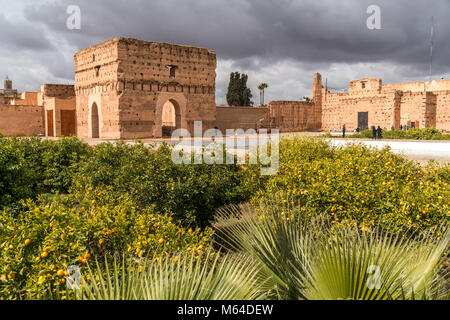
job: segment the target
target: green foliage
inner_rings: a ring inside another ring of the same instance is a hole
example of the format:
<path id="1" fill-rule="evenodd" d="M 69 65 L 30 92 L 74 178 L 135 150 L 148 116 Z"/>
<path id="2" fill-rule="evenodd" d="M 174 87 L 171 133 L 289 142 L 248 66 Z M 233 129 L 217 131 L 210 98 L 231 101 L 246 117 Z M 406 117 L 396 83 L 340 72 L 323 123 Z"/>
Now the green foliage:
<path id="1" fill-rule="evenodd" d="M 230 74 L 230 80 L 227 93 L 227 101 L 228 105 L 233 106 L 252 106 L 253 102 L 251 100 L 252 96 L 251 91 L 247 86 L 248 75 L 244 74 L 241 75 L 239 72 L 234 72 Z"/>
<path id="2" fill-rule="evenodd" d="M 204 255 L 198 256 L 185 252 L 175 255 L 165 255 L 157 259 L 151 259 L 147 258 L 139 260 L 123 259 L 121 264 L 114 260 L 113 268 L 103 268 L 97 265 L 95 269 L 88 271 L 89 281 L 82 281 L 81 290 L 76 291 L 76 298 L 82 300 L 251 300 L 259 297 L 259 289 L 255 276 L 256 267 L 252 265 L 248 259 L 242 259 L 238 256 L 232 255 L 219 256 L 210 250 Z"/>
<path id="3" fill-rule="evenodd" d="M 176 165 L 171 158 L 172 149 L 164 144 L 157 151 L 153 151 L 141 144 L 131 146 L 124 143 L 117 144 L 102 144 L 96 147 L 93 154 L 82 162 L 74 179 L 74 191 L 83 192 L 89 188 L 101 190 L 107 189 L 116 194 L 128 193 L 139 208 L 152 207 L 155 213 L 165 214 L 170 213 L 177 219 L 202 226 L 206 226 L 213 217 L 214 211 L 221 206 L 232 203 L 238 203 L 247 200 L 258 186 L 258 180 L 257 171 L 250 168 L 243 168 L 237 165 L 209 165 L 205 164 L 193 165 Z"/>
<path id="4" fill-rule="evenodd" d="M 233 207 L 222 210 L 217 217 L 218 234 L 234 248 L 250 258 L 259 268 L 259 279 L 265 279 L 261 285 L 267 296 L 274 299 L 343 300 L 379 300 L 442 299 L 446 297 L 445 287 L 449 285 L 448 278 L 440 278 L 438 273 L 442 268 L 442 264 L 450 239 L 448 224 L 439 230 L 418 235 L 415 238 L 391 234 L 385 231 L 375 230 L 369 232 L 349 225 L 335 227 L 327 216 L 321 216 L 310 219 L 303 219 L 299 211 L 288 215 L 284 214 L 293 208 L 288 205 L 260 206 L 256 212 L 249 207 L 239 208 Z"/>
<path id="5" fill-rule="evenodd" d="M 383 139 L 402 139 L 425 140 L 450 140 L 450 134 L 445 134 L 434 128 L 419 129 L 417 128 L 412 128 L 408 130 L 392 130 L 394 131 L 383 130 Z M 359 134 L 348 137 L 359 138 L 372 138 L 372 130 L 365 130 Z"/>
<path id="6" fill-rule="evenodd" d="M 333 148 L 324 140 L 304 139 L 282 140 L 280 144 L 280 167 L 277 175 L 262 178 L 257 165 L 175 165 L 171 159 L 172 149 L 166 144 L 157 149 L 139 144 L 101 144 L 92 148 L 74 138 L 53 141 L 34 139 L 0 138 L 0 232 L 0 299 L 42 298 L 63 299 L 77 298 L 82 299 L 247 299 L 260 298 L 283 299 L 405 299 L 440 297 L 436 278 L 450 237 L 446 228 L 423 236 L 416 232 L 448 225 L 450 198 L 450 166 L 433 163 L 423 167 L 394 154 L 387 149 L 375 150 L 359 145 Z M 256 210 L 231 208 L 221 211 L 215 224 L 219 239 L 234 251 L 227 254 L 209 251 L 213 231 L 208 227 L 216 209 L 224 205 L 243 202 L 250 199 Z M 65 290 L 65 271 L 70 264 L 80 266 L 86 285 L 79 296 Z M 383 288 L 376 292 L 363 287 L 371 275 L 366 272 L 369 265 L 379 265 L 383 272 Z M 117 256 L 126 258 L 117 263 Z"/>
<path id="7" fill-rule="evenodd" d="M 406 228 L 419 229 L 428 228 L 448 221 L 449 215 L 450 183 L 450 168 L 448 164 L 431 163 L 423 168 L 416 163 L 394 154 L 387 149 L 379 150 L 370 149 L 361 145 L 351 145 L 332 149 L 325 141 L 306 139 L 293 139 L 280 142 L 280 168 L 278 174 L 272 177 L 266 185 L 265 189 L 258 192 L 253 199 L 254 204 L 276 196 L 280 202 L 288 199 L 300 208 L 301 215 L 317 215 L 325 212 L 333 219 L 334 223 L 351 222 L 361 227 L 367 227 L 388 225 L 397 230 Z"/>
<path id="8" fill-rule="evenodd" d="M 1 212 L 0 218 L 0 298 L 14 299 L 35 298 L 49 292 L 53 295 L 60 295 L 59 289 L 63 289 L 66 275 L 64 271 L 71 265 L 81 266 L 81 270 L 85 270 L 89 259 L 128 253 L 138 258 L 148 254 L 158 257 L 164 252 L 179 251 L 193 252 L 196 256 L 201 254 L 201 248 L 209 246 L 212 230 L 208 228 L 204 230 L 183 227 L 171 217 L 153 213 L 151 208 L 138 210 L 127 195 L 117 196 L 103 191 L 99 192 L 90 189 L 85 195 L 75 194 L 67 196 L 57 195 L 50 199 L 41 199 L 37 202 L 29 201 L 27 205 L 30 209 L 17 215 Z"/>
<path id="9" fill-rule="evenodd" d="M 2 138 L 0 142 L 0 208 L 4 206 L 12 205 L 20 199 L 33 198 L 40 194 L 55 191 L 66 193 L 72 182 L 72 177 L 81 158 L 89 154 L 92 149 L 86 144 L 81 142 L 75 138 L 64 138 L 57 141 L 42 140 L 38 138 L 20 139 L 22 138 Z"/>

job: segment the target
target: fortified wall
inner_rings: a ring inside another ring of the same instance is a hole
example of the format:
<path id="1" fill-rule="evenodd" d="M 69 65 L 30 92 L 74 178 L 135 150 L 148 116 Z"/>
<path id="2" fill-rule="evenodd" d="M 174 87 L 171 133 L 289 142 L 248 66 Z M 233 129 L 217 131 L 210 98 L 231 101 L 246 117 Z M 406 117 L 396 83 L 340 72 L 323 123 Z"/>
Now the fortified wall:
<path id="1" fill-rule="evenodd" d="M 214 127 L 216 118 L 215 96 L 216 58 L 214 51 L 201 48 L 123 38 L 115 38 L 100 44 L 83 50 L 76 54 L 74 59 L 77 124 L 77 135 L 82 138 L 110 138 L 114 139 L 159 138 L 163 136 L 163 109 L 168 101 L 172 104 L 175 120 L 172 129 L 183 128 L 193 131 L 195 120 L 202 120 L 204 130 Z"/>
<path id="2" fill-rule="evenodd" d="M 8 79 L 4 81 L 4 88 L 1 93 L 13 91 L 15 94 L 7 99 L 0 99 L 0 134 L 7 136 L 30 136 L 43 135 L 45 132 L 44 110 L 40 98 L 41 96 L 39 92 L 25 92 L 20 95 L 20 97 L 17 96 L 17 90 L 12 89 L 12 81 Z M 2 93 L 0 97 L 4 97 Z"/>
<path id="3" fill-rule="evenodd" d="M 435 127 L 442 131 L 450 131 L 450 80 L 441 80 L 429 82 L 418 82 L 382 85 L 382 79 L 375 78 L 351 81 L 348 92 L 342 93 L 333 93 L 322 87 L 322 130 L 340 130 L 345 123 L 347 130 L 366 129 L 372 126 L 379 126 L 385 129 L 398 128 L 407 126 L 419 128 Z"/>
<path id="4" fill-rule="evenodd" d="M 221 107 L 217 107 L 217 117 L 216 126 L 224 135 L 227 129 L 235 130 L 238 129 L 242 129 L 246 131 L 250 129 L 258 130 L 261 127 L 257 124 L 268 115 L 269 108 L 265 107 Z"/>
<path id="5" fill-rule="evenodd" d="M 0 93 L 0 132 L 6 135 L 32 135 L 44 133 L 48 136 L 65 136 L 76 135 L 80 138 L 125 139 L 170 137 L 175 129 L 186 129 L 193 133 L 195 121 L 202 121 L 203 131 L 216 127 L 225 133 L 227 129 L 277 129 L 282 132 L 311 131 L 323 130 L 330 131 L 341 130 L 343 125 L 350 131 L 378 126 L 389 129 L 409 126 L 419 128 L 435 127 L 443 132 L 450 132 L 450 80 L 442 80 L 393 84 L 383 84 L 381 78 L 369 78 L 351 81 L 348 92 L 340 93 L 332 92 L 323 86 L 322 76 L 317 72 L 314 76 L 311 101 L 271 101 L 266 108 L 234 107 L 215 107 L 216 56 L 214 51 L 195 47 L 117 37 L 79 52 L 74 56 L 75 72 L 75 85 L 44 84 L 39 92 L 25 92 L 18 97 L 11 80 L 6 79 Z"/>
<path id="6" fill-rule="evenodd" d="M 9 104 L 0 104 L 0 133 L 5 136 L 30 136 L 43 135 L 45 132 L 44 123 L 44 112 L 42 106 L 11 105 Z"/>
<path id="7" fill-rule="evenodd" d="M 293 101 L 273 101 L 268 104 L 269 111 L 265 118 L 260 121 L 259 128 L 277 129 L 281 132 L 315 131 L 320 129 L 320 121 L 316 106 L 313 102 Z"/>

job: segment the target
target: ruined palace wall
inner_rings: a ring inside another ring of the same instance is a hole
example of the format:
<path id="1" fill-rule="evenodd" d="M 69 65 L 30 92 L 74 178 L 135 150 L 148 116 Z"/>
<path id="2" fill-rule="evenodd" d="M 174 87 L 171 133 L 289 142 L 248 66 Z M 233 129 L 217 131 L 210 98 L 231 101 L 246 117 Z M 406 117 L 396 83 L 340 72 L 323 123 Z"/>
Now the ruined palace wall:
<path id="1" fill-rule="evenodd" d="M 54 97 L 62 99 L 75 97 L 75 94 L 74 85 L 49 84 L 45 84 L 41 86 L 41 92 L 44 98 L 47 97 Z"/>
<path id="2" fill-rule="evenodd" d="M 436 126 L 436 97 L 433 93 L 429 92 L 408 92 L 402 92 L 401 102 L 400 121 L 401 126 L 406 126 L 414 122 L 416 123 L 416 128 L 426 128 L 432 126 Z"/>
<path id="3" fill-rule="evenodd" d="M 365 79 L 354 80 L 349 83 L 349 94 L 354 96 L 355 95 L 361 95 L 366 96 L 375 94 L 380 93 L 380 92 L 382 88 L 382 80 L 379 78 L 367 78 Z"/>
<path id="4" fill-rule="evenodd" d="M 47 110 L 53 110 L 53 130 L 54 134 L 59 137 L 63 134 L 61 129 L 62 125 L 61 110 L 76 110 L 76 99 L 74 96 L 69 98 L 61 98 L 51 97 L 45 96 L 44 101 L 44 108 L 45 112 L 44 115 L 46 124 L 49 122 Z M 48 130 L 48 126 L 45 126 L 45 132 L 47 136 L 49 135 Z"/>
<path id="5" fill-rule="evenodd" d="M 257 129 L 257 123 L 267 115 L 269 109 L 266 107 L 217 107 L 217 116 L 216 125 L 219 130 L 224 134 L 226 133 L 226 129 L 241 129 L 245 130 L 252 129 Z"/>
<path id="6" fill-rule="evenodd" d="M 61 136 L 62 119 L 61 118 L 61 110 L 76 110 L 76 101 L 74 85 L 50 84 L 45 84 L 41 86 L 40 99 L 44 108 L 45 130 L 46 136 Z M 49 133 L 49 124 L 53 124 L 53 129 Z M 51 114 L 53 119 L 48 119 Z M 49 115 L 48 111 L 52 111 Z"/>
<path id="7" fill-rule="evenodd" d="M 22 92 L 19 97 L 18 99 L 13 99 L 11 102 L 12 105 L 20 105 L 35 106 L 42 105 L 40 97 L 41 93 L 39 92 Z"/>
<path id="8" fill-rule="evenodd" d="M 383 85 L 383 90 L 388 89 L 392 90 L 393 89 L 395 90 L 416 92 L 431 91 L 433 92 L 438 91 L 450 91 L 450 80 L 432 80 L 434 81 L 420 82 L 411 82 L 407 83 L 389 84 Z"/>
<path id="9" fill-rule="evenodd" d="M 280 132 L 290 132 L 311 131 L 320 129 L 320 124 L 321 122 L 314 103 L 310 102 L 296 101 L 271 101 L 268 106 L 269 110 L 266 120 L 262 123 L 263 127 L 276 128 L 280 130 Z"/>
<path id="10" fill-rule="evenodd" d="M 119 82 L 123 83 L 124 91 L 120 98 L 120 124 L 123 129 L 122 137 L 126 139 L 135 138 L 157 137 L 161 135 L 162 119 L 162 106 L 169 100 L 173 103 L 180 119 L 180 125 L 193 133 L 194 121 L 202 120 L 204 130 L 214 127 L 216 116 L 215 96 L 216 58 L 214 51 L 200 48 L 131 39 L 121 39 L 118 43 L 118 49 L 120 60 Z M 172 74 L 170 68 L 174 69 Z"/>
<path id="11" fill-rule="evenodd" d="M 322 129 L 332 131 L 341 129 L 344 123 L 348 131 L 352 131 L 358 128 L 358 112 L 368 112 L 368 126 L 379 126 L 385 129 L 397 128 L 398 126 L 400 107 L 399 101 L 400 97 L 399 92 L 393 91 L 382 92 L 377 94 L 373 89 L 357 95 L 351 95 L 348 93 L 324 93 L 322 101 Z"/>
<path id="12" fill-rule="evenodd" d="M 450 90 L 446 91 L 435 91 L 436 99 L 436 128 L 444 132 L 450 132 Z"/>
<path id="13" fill-rule="evenodd" d="M 33 136 L 45 133 L 44 124 L 44 109 L 40 106 L 28 106 L 22 105 L 18 106 L 8 105 L 0 105 L 0 133 L 6 136 Z"/>
<path id="14" fill-rule="evenodd" d="M 77 121 L 77 135 L 81 138 L 87 138 L 91 137 L 92 121 L 91 115 L 94 104 L 98 107 L 100 134 L 102 138 L 120 139 L 119 112 L 119 96 L 124 91 L 124 86 L 118 82 L 118 77 L 123 71 L 119 69 L 118 44 L 119 38 L 115 38 L 92 47 L 82 50 L 74 56 L 75 72 L 76 113 Z"/>

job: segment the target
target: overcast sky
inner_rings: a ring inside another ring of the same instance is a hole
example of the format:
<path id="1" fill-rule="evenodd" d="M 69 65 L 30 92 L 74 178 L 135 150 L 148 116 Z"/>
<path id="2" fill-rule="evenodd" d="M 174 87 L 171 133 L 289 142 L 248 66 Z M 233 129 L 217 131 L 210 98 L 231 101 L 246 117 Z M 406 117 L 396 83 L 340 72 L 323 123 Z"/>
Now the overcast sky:
<path id="1" fill-rule="evenodd" d="M 73 83 L 74 74 L 73 55 L 79 50 L 116 36 L 120 36 L 198 46 L 215 50 L 218 58 L 216 103 L 225 103 L 225 95 L 230 72 L 235 71 L 247 73 L 255 102 L 259 102 L 258 83 L 267 82 L 266 100 L 298 100 L 305 96 L 311 96 L 313 72 L 321 72 L 329 87 L 338 90 L 346 89 L 350 80 L 369 77 L 381 77 L 385 83 L 428 80 L 431 16 L 435 17 L 434 56 L 434 79 L 450 78 L 450 0 L 199 0 L 5 0 L 0 0 L 0 77 L 9 76 L 20 91 L 38 91 L 41 83 Z M 81 30 L 69 30 L 66 26 L 67 6 L 77 4 L 81 10 Z M 368 30 L 366 21 L 370 17 L 366 10 L 371 4 L 381 7 L 381 30 Z"/>

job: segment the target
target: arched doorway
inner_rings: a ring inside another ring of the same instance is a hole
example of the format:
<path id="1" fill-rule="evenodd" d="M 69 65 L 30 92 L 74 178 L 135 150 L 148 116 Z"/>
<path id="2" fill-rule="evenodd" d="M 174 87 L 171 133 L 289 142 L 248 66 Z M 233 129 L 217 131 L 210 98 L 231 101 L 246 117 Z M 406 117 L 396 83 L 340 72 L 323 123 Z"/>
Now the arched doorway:
<path id="1" fill-rule="evenodd" d="M 93 103 L 91 113 L 91 122 L 92 138 L 100 138 L 99 118 L 98 107 L 96 103 Z"/>
<path id="2" fill-rule="evenodd" d="M 177 129 L 181 128 L 181 113 L 180 108 L 178 104 L 175 100 L 170 99 L 164 103 L 162 110 L 162 137 L 171 137 L 173 131 Z"/>

